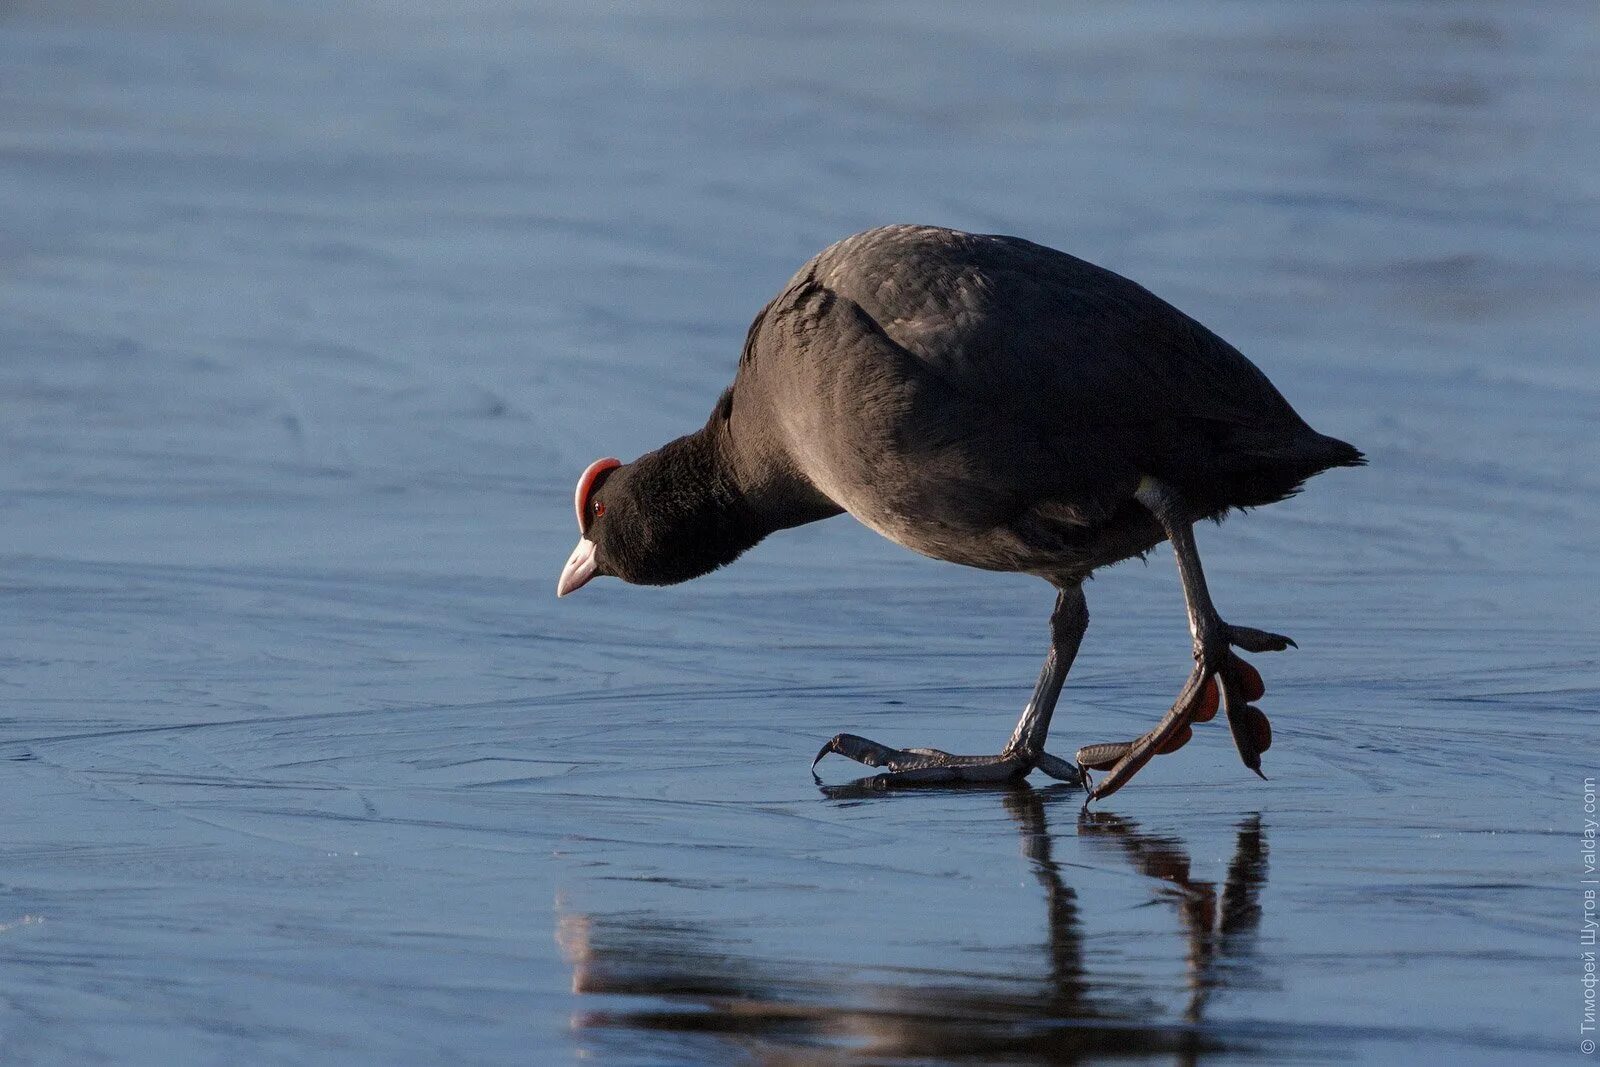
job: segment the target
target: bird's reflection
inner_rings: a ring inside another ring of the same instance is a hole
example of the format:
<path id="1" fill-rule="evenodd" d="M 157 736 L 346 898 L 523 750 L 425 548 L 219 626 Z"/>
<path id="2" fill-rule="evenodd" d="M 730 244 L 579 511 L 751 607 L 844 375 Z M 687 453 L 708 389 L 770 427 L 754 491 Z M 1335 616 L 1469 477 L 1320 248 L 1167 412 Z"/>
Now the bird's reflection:
<path id="1" fill-rule="evenodd" d="M 882 1062 L 952 1058 L 1027 1063 L 1056 1063 L 1111 1056 L 1166 1057 L 1185 1064 L 1224 1050 L 1231 1058 L 1271 1052 L 1258 1032 L 1228 1031 L 1205 1024 L 1206 1002 L 1214 991 L 1255 972 L 1255 934 L 1261 916 L 1260 895 L 1267 873 L 1265 832 L 1258 814 L 1237 825 L 1234 853 L 1222 886 L 1193 877 L 1188 851 L 1177 838 L 1142 832 L 1132 819 L 1077 809 L 1083 793 L 1065 786 L 1039 790 L 1023 785 L 1000 793 L 1043 892 L 1047 923 L 1047 970 L 1043 981 L 1018 983 L 965 972 L 882 981 L 728 951 L 730 937 L 704 924 L 668 922 L 653 914 L 562 914 L 557 935 L 573 969 L 575 993 L 652 998 L 643 1007 L 600 1007 L 577 1016 L 575 1026 L 596 1036 L 648 1032 L 654 1041 L 672 1033 L 689 1059 L 732 1057 L 767 1062 Z M 1096 849 L 1107 849 L 1156 884 L 1153 900 L 1172 904 L 1185 943 L 1185 998 L 1174 1020 L 1173 991 L 1112 964 L 1097 977 L 1078 898 L 1056 858 L 1048 819 L 1052 811 L 1077 810 L 1077 835 Z"/>
<path id="2" fill-rule="evenodd" d="M 1140 833 L 1134 822 L 1112 814 L 1086 811 L 1080 814 L 1079 834 L 1119 849 L 1138 872 L 1167 884 L 1162 896 L 1173 903 L 1186 938 L 1186 969 L 1189 998 L 1183 1016 L 1188 1023 L 1200 1024 L 1208 994 L 1254 957 L 1254 935 L 1260 920 L 1259 892 L 1266 875 L 1266 846 L 1259 813 L 1249 816 L 1237 827 L 1235 850 L 1220 897 L 1214 884 L 1191 877 L 1189 853 L 1177 838 Z"/>

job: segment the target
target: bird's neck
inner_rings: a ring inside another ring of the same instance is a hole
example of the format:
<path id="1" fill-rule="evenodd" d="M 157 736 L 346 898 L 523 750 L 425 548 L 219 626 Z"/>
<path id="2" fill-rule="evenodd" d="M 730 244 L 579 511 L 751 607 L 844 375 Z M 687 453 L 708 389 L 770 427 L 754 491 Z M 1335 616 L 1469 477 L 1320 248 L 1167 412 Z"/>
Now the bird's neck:
<path id="1" fill-rule="evenodd" d="M 674 440 L 636 462 L 640 469 L 635 475 L 643 499 L 649 500 L 650 524 L 658 529 L 661 542 L 671 542 L 676 581 L 706 573 L 728 563 L 764 538 L 773 529 L 750 507 L 741 490 L 729 456 L 726 423 L 715 420 L 702 429 Z"/>
<path id="2" fill-rule="evenodd" d="M 704 515 L 708 518 L 737 517 L 742 499 L 733 471 L 716 439 L 721 431 L 717 427 L 708 426 L 698 431 L 673 440 L 639 461 L 642 468 L 639 476 L 648 477 L 650 483 L 648 494 L 654 508 L 663 512 L 683 516 Z"/>

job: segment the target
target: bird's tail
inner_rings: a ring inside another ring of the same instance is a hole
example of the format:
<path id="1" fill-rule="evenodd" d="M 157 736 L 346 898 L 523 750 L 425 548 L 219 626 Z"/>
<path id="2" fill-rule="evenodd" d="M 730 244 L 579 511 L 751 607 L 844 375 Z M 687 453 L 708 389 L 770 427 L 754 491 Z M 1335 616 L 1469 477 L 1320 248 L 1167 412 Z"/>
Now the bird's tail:
<path id="1" fill-rule="evenodd" d="M 1314 432 L 1312 438 L 1305 447 L 1306 462 L 1316 464 L 1312 474 L 1336 467 L 1351 467 L 1362 466 L 1367 463 L 1367 458 L 1360 450 L 1344 441 Z"/>
<path id="2" fill-rule="evenodd" d="M 1308 479 L 1335 467 L 1363 466 L 1367 461 L 1365 455 L 1347 442 L 1308 429 L 1291 443 L 1276 442 L 1271 446 L 1255 449 L 1244 447 L 1235 452 L 1225 469 L 1217 472 L 1216 479 L 1223 500 L 1233 507 L 1256 507 L 1278 502 L 1299 493 Z"/>

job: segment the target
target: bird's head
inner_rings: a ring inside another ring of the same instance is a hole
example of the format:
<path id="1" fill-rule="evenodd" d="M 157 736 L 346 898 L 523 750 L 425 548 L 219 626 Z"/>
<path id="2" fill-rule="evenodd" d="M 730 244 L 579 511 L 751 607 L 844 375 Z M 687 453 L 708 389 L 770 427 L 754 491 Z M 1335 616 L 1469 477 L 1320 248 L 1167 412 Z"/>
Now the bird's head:
<path id="1" fill-rule="evenodd" d="M 761 538 L 737 494 L 732 492 L 698 435 L 689 435 L 625 465 L 613 457 L 594 461 L 581 475 L 573 497 L 581 537 L 563 569 L 557 588 L 558 597 L 575 591 L 596 576 L 609 575 L 637 585 L 671 585 L 701 576 L 731 561 Z"/>
<path id="2" fill-rule="evenodd" d="M 610 494 L 602 494 L 606 482 L 624 466 L 619 459 L 608 457 L 592 462 L 582 474 L 575 489 L 574 504 L 581 539 L 566 563 L 557 585 L 557 596 L 561 597 L 580 588 L 597 575 L 607 573 L 602 558 L 601 540 L 611 531 L 612 523 L 606 521 L 613 504 Z"/>

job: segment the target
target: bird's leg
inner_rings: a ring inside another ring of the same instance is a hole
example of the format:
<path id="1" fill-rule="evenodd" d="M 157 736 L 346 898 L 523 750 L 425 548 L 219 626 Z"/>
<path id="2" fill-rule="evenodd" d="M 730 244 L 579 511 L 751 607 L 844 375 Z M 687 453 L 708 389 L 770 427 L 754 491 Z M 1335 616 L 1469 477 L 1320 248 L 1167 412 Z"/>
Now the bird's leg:
<path id="1" fill-rule="evenodd" d="M 1238 753 L 1246 766 L 1260 775 L 1260 756 L 1270 745 L 1270 726 L 1264 714 L 1250 702 L 1261 698 L 1265 689 L 1255 669 L 1231 651 L 1234 646 L 1251 652 L 1280 651 L 1295 644 L 1282 635 L 1226 623 L 1218 614 L 1209 595 L 1193 535 L 1192 518 L 1179 493 L 1162 482 L 1146 476 L 1137 489 L 1135 498 L 1157 518 L 1173 547 L 1187 607 L 1196 665 L 1173 707 L 1153 730 L 1132 742 L 1085 746 L 1076 754 L 1084 767 L 1110 770 L 1093 791 L 1093 798 L 1107 797 L 1129 781 L 1154 755 L 1175 751 L 1191 738 L 1191 723 L 1208 721 L 1215 715 L 1219 701 L 1225 709 Z"/>
<path id="2" fill-rule="evenodd" d="M 1051 619 L 1051 645 L 1034 692 L 1005 748 L 997 755 L 955 755 L 929 748 L 896 749 L 850 734 L 838 734 L 823 746 L 812 766 L 829 753 L 837 753 L 867 765 L 886 768 L 887 773 L 879 777 L 887 783 L 959 781 L 982 782 L 1021 778 L 1036 768 L 1060 780 L 1082 785 L 1084 779 L 1078 767 L 1043 751 L 1055 705 L 1088 623 L 1088 612 L 1081 586 L 1075 583 L 1061 587 Z"/>

